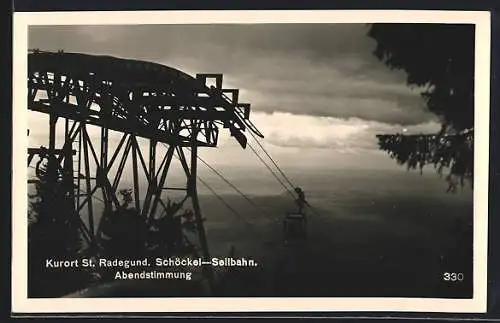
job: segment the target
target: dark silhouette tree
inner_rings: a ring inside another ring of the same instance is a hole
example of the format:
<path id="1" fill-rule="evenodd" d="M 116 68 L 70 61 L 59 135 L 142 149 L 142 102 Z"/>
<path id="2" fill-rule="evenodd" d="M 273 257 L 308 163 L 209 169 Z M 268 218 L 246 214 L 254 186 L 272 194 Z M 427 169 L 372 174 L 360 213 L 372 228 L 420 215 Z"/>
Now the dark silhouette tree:
<path id="1" fill-rule="evenodd" d="M 186 237 L 185 232 L 189 231 L 194 232 L 197 230 L 193 212 L 188 209 L 181 213 L 181 205 L 177 203 L 167 200 L 165 211 L 157 218 L 152 222 L 151 241 L 153 245 L 155 245 L 158 250 L 167 255 L 177 255 L 196 254 L 196 249 L 192 243 Z"/>
<path id="2" fill-rule="evenodd" d="M 193 213 L 189 210 L 181 211 L 182 205 L 168 200 L 165 206 L 166 210 L 159 217 L 149 220 L 142 216 L 135 207 L 131 207 L 133 200 L 133 189 L 123 189 L 118 192 L 122 199 L 120 207 L 104 214 L 100 227 L 101 234 L 98 255 L 112 259 L 140 259 L 144 258 L 180 256 L 191 254 L 196 254 L 196 249 L 187 238 L 184 232 L 196 230 Z M 112 279 L 115 271 L 103 269 L 100 273 L 104 280 Z"/>
<path id="3" fill-rule="evenodd" d="M 437 115 L 442 123 L 441 131 L 436 134 L 408 135 L 402 134 L 390 134 L 378 135 L 380 148 L 386 151 L 401 164 L 406 164 L 409 169 L 421 168 L 428 164 L 433 164 L 440 172 L 444 167 L 450 170 L 447 179 L 450 184 L 449 191 L 455 191 L 457 178 L 462 185 L 465 179 L 473 180 L 474 77 L 474 52 L 475 48 L 474 25 L 458 24 L 371 24 L 367 35 L 374 39 L 377 44 L 373 54 L 389 68 L 406 71 L 407 77 L 407 85 L 422 88 L 421 95 L 429 111 Z"/>
<path id="4" fill-rule="evenodd" d="M 121 196 L 122 202 L 119 208 L 108 213 L 103 215 L 103 220 L 100 225 L 100 230 L 102 233 L 100 240 L 102 249 L 101 251 L 102 255 L 110 257 L 122 257 L 127 259 L 145 256 L 146 241 L 147 235 L 147 225 L 146 221 L 135 208 L 129 207 L 133 200 L 132 195 L 132 190 L 128 189 L 118 191 Z"/>
<path id="5" fill-rule="evenodd" d="M 138 210 L 130 206 L 133 201 L 132 193 L 132 189 L 123 189 L 118 192 L 121 197 L 121 203 L 118 208 L 113 210 L 108 208 L 104 210 L 101 221 L 99 225 L 97 256 L 109 259 L 121 259 L 126 260 L 143 258 L 147 256 L 147 226 L 146 219 L 142 217 Z M 103 267 L 99 269 L 99 274 L 103 281 L 113 280 L 116 268 L 109 268 Z"/>
<path id="6" fill-rule="evenodd" d="M 59 297 L 85 286 L 91 279 L 90 274 L 77 268 L 51 268 L 46 266 L 46 260 L 76 260 L 83 256 L 86 249 L 79 230 L 79 224 L 76 220 L 73 207 L 73 201 L 68 192 L 67 186 L 62 177 L 62 172 L 55 163 L 45 162 L 43 156 L 38 163 L 36 168 L 35 193 L 28 196 L 30 200 L 28 215 L 28 297 Z"/>

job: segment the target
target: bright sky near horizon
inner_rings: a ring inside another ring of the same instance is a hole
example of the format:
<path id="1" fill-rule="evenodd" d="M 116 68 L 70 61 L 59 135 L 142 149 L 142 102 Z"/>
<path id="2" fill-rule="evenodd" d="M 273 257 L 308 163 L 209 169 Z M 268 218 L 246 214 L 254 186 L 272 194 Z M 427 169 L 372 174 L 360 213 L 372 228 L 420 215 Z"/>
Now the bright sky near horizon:
<path id="1" fill-rule="evenodd" d="M 405 128 L 408 133 L 433 132 L 439 129 L 437 118 L 427 111 L 418 91 L 406 85 L 406 77 L 403 72 L 390 70 L 371 54 L 376 43 L 366 35 L 368 26 L 361 24 L 269 24 L 259 25 L 244 24 L 240 25 L 138 25 L 116 26 L 43 26 L 29 27 L 29 47 L 45 50 L 88 53 L 151 61 L 174 67 L 193 75 L 197 73 L 223 73 L 225 88 L 240 88 L 240 101 L 252 104 L 251 119 L 266 137 L 261 142 L 282 167 L 326 169 L 333 168 L 401 168 L 384 153 L 378 150 L 375 134 L 402 132 Z M 243 151 L 234 139 L 223 132 L 218 149 L 204 149 L 199 154 L 211 164 L 226 167 L 233 165 L 247 167 L 263 167 L 250 151 Z M 38 146 L 47 143 L 47 118 L 35 112 L 29 114 L 30 146 Z"/>

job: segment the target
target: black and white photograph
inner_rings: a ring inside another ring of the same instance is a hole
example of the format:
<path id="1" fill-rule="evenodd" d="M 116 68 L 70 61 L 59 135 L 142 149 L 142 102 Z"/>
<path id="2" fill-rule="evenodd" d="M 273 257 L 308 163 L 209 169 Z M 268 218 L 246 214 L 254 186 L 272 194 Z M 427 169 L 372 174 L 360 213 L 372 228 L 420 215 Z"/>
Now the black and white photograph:
<path id="1" fill-rule="evenodd" d="M 343 310 L 335 300 L 379 300 L 383 306 L 368 305 L 369 310 L 434 308 L 435 312 L 485 309 L 488 169 L 489 58 L 488 15 L 472 14 L 470 19 L 455 18 L 450 12 L 442 21 L 427 12 L 385 21 L 380 14 L 366 12 L 366 21 L 342 19 L 340 13 L 301 20 L 299 12 L 282 22 L 279 15 L 247 21 L 228 14 L 219 22 L 172 19 L 144 15 L 134 20 L 85 15 L 79 20 L 54 18 L 31 24 L 27 14 L 22 20 L 25 42 L 14 55 L 23 67 L 15 72 L 14 114 L 19 113 L 14 125 L 20 159 L 15 161 L 19 208 L 13 212 L 14 227 L 23 232 L 13 266 L 24 289 L 22 304 L 42 300 L 46 312 L 52 303 L 94 300 L 93 304 L 119 298 L 127 307 L 118 310 L 137 312 L 141 299 L 157 299 L 159 308 L 170 299 L 192 300 L 192 308 L 224 300 L 248 310 L 273 310 L 275 302 L 280 301 L 278 308 L 292 310 L 292 301 L 300 299 L 311 308 Z M 97 305 L 84 311 L 113 311 Z M 361 303 L 344 308 L 365 308 Z"/>

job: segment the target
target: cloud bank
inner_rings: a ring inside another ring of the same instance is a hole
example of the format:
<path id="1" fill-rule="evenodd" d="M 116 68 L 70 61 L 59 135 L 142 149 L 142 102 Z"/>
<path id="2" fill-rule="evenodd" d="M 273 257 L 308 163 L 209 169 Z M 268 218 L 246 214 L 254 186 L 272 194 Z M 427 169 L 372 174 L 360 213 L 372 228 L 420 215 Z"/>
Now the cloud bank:
<path id="1" fill-rule="evenodd" d="M 371 154 L 381 160 L 389 157 L 379 154 L 375 134 L 407 130 L 413 132 L 434 132 L 440 128 L 436 116 L 427 111 L 418 90 L 406 86 L 406 76 L 403 72 L 391 71 L 372 55 L 375 44 L 373 40 L 366 36 L 367 26 L 362 24 L 295 24 L 215 25 L 147 25 L 125 26 L 43 26 L 29 27 L 29 47 L 44 50 L 59 50 L 106 55 L 151 61 L 171 66 L 189 73 L 223 73 L 226 87 L 240 89 L 240 100 L 252 103 L 251 119 L 265 135 L 264 144 L 285 163 L 292 154 L 309 149 L 309 156 L 325 160 L 336 154 Z M 241 150 L 232 138 L 222 133 L 219 149 L 204 153 L 206 157 L 220 163 L 245 164 Z M 41 125 L 41 119 L 30 118 L 30 126 L 34 130 L 32 142 L 42 138 L 48 128 Z M 346 158 L 345 165 L 353 164 Z"/>

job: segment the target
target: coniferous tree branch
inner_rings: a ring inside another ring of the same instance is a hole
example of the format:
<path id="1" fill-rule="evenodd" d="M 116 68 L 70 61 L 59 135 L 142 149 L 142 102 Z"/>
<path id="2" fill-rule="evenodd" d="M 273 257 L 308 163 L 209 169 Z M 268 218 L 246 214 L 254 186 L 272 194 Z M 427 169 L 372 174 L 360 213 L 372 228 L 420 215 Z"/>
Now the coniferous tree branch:
<path id="1" fill-rule="evenodd" d="M 414 135 L 392 134 L 378 135 L 379 145 L 380 149 L 385 151 L 401 165 L 406 165 L 408 169 L 419 169 L 421 173 L 425 165 L 433 165 L 441 175 L 444 169 L 450 170 L 446 178 L 450 184 L 449 191 L 456 191 L 456 179 L 463 186 L 466 180 L 470 182 L 471 188 L 473 183 L 474 167 L 474 132 L 472 128 L 459 133 L 443 135 L 435 134 L 420 134 Z"/>
<path id="2" fill-rule="evenodd" d="M 447 179 L 450 184 L 448 191 L 455 191 L 455 181 L 457 177 L 463 186 L 465 178 L 473 182 L 474 90 L 474 78 L 475 30 L 473 25 L 460 24 L 371 24 L 367 35 L 376 41 L 376 47 L 373 54 L 390 69 L 406 71 L 408 86 L 422 88 L 421 95 L 428 110 L 438 116 L 442 124 L 440 133 L 424 135 L 390 134 L 378 135 L 380 149 L 385 151 L 400 164 L 405 165 L 410 169 L 422 168 L 428 164 L 432 164 L 440 171 L 446 168 L 450 169 Z"/>

